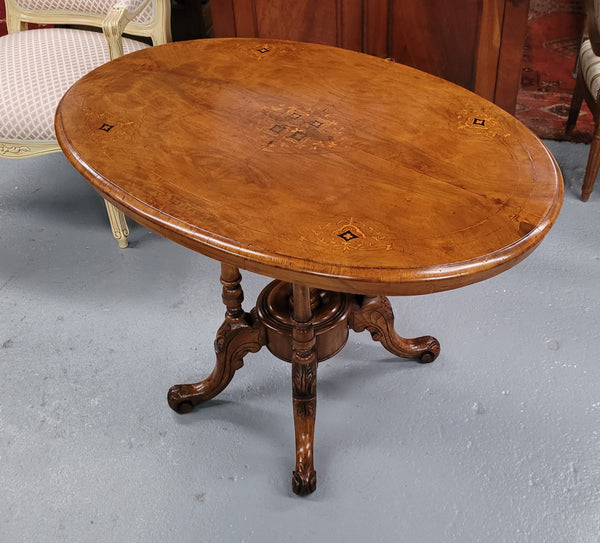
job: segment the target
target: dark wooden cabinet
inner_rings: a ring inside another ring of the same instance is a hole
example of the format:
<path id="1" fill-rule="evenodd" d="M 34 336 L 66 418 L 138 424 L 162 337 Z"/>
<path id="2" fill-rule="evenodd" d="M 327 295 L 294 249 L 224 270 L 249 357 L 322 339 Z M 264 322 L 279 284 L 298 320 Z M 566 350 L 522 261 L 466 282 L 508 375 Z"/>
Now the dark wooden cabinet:
<path id="1" fill-rule="evenodd" d="M 208 0 L 171 0 L 171 23 L 172 37 L 173 41 L 183 41 L 187 40 L 205 38 L 209 36 L 210 28 L 210 17 L 205 17 L 207 11 L 210 15 L 208 4 Z"/>
<path id="2" fill-rule="evenodd" d="M 521 60 L 527 25 L 528 0 L 249 0 L 210 0 L 215 37 L 237 36 L 287 39 L 334 45 L 392 59 L 444 78 L 476 92 L 513 114 L 519 85 Z"/>

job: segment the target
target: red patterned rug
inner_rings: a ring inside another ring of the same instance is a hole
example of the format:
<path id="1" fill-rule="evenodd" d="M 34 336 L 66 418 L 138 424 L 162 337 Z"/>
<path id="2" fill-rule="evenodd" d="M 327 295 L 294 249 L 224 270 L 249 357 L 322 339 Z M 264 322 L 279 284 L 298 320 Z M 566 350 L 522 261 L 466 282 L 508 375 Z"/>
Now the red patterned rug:
<path id="1" fill-rule="evenodd" d="M 564 130 L 575 82 L 573 75 L 584 22 L 584 9 L 583 0 L 531 0 L 526 41 L 523 59 L 521 85 L 517 100 L 516 116 L 537 135 L 545 139 L 565 140 Z M 589 142 L 594 127 L 592 115 L 586 105 L 583 104 L 576 128 L 569 140 L 580 142 Z"/>

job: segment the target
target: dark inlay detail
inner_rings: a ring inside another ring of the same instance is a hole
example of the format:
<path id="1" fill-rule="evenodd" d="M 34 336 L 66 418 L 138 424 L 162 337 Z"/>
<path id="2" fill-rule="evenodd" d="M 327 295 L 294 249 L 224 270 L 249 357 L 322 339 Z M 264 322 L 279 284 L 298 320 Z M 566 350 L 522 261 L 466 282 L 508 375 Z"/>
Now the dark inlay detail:
<path id="1" fill-rule="evenodd" d="M 359 237 L 351 231 L 347 230 L 337 236 L 341 237 L 344 241 L 348 242 L 354 239 Z"/>
<path id="2" fill-rule="evenodd" d="M 474 118 L 473 125 L 484 126 L 485 126 L 485 119 L 482 119 Z"/>
<path id="3" fill-rule="evenodd" d="M 317 120 L 315 120 L 310 123 L 311 125 L 312 126 L 318 129 L 319 128 L 321 127 L 323 123 Z"/>
<path id="4" fill-rule="evenodd" d="M 286 128 L 283 126 L 277 124 L 270 128 L 271 132 L 272 131 L 277 134 L 278 134 L 284 130 Z"/>
<path id="5" fill-rule="evenodd" d="M 106 123 L 104 123 L 100 128 L 100 130 L 102 130 L 106 132 L 109 132 L 113 127 L 114 129 L 114 125 L 110 125 Z"/>
<path id="6" fill-rule="evenodd" d="M 268 48 L 264 47 L 261 48 L 256 50 L 262 54 L 266 53 L 270 51 Z"/>
<path id="7" fill-rule="evenodd" d="M 300 131 L 296 131 L 289 137 L 297 141 L 300 141 L 306 137 L 306 135 L 305 133 Z"/>
<path id="8" fill-rule="evenodd" d="M 524 236 L 528 234 L 535 229 L 535 225 L 532 224 L 525 221 L 521 221 L 519 224 L 519 231 L 520 235 Z"/>
<path id="9" fill-rule="evenodd" d="M 300 118 L 302 115 L 296 112 L 290 115 L 291 118 L 295 120 Z"/>

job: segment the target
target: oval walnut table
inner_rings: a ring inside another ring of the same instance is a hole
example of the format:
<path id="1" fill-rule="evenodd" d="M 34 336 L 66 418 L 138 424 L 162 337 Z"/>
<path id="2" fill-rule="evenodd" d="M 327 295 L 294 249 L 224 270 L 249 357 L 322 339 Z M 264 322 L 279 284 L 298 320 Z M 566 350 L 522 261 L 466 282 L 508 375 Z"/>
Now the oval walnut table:
<path id="1" fill-rule="evenodd" d="M 291 42 L 244 39 L 218 39 L 167 44 L 125 56 L 92 71 L 71 88 L 61 102 L 56 115 L 57 137 L 67 157 L 104 198 L 144 225 L 167 238 L 221 262 L 225 320 L 216 335 L 216 367 L 204 381 L 171 387 L 168 404 L 181 414 L 221 393 L 241 366 L 245 355 L 266 346 L 274 355 L 291 363 L 297 465 L 291 483 L 296 494 L 308 494 L 317 487 L 313 459 L 317 364 L 341 351 L 350 330 L 367 331 L 393 354 L 430 363 L 439 353 L 439 343 L 431 336 L 405 340 L 394 332 L 391 305 L 385 296 L 424 294 L 456 288 L 494 276 L 521 261 L 540 243 L 559 213 L 563 192 L 561 174 L 547 148 L 518 121 L 489 102 L 451 83 L 392 62 L 337 48 Z M 243 311 L 240 268 L 275 278 L 260 295 L 252 312 Z"/>

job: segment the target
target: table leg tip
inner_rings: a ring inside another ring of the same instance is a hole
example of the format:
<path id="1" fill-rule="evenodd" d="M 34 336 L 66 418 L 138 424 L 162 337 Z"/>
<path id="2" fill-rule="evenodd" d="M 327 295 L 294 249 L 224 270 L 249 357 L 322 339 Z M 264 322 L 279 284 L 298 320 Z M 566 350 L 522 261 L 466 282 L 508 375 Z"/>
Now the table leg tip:
<path id="1" fill-rule="evenodd" d="M 316 470 L 302 476 L 298 471 L 294 471 L 292 479 L 292 489 L 295 494 L 302 496 L 310 494 L 316 490 L 316 480 L 317 482 Z"/>
<path id="2" fill-rule="evenodd" d="M 432 362 L 437 358 L 437 354 L 433 352 L 429 351 L 425 351 L 419 356 L 418 361 L 419 363 L 424 364 L 428 364 Z"/>
<path id="3" fill-rule="evenodd" d="M 172 387 L 169 391 L 167 398 L 168 405 L 175 411 L 180 414 L 186 414 L 192 411 L 194 406 L 193 402 L 187 399 L 183 399 L 179 389 L 179 387 Z"/>

